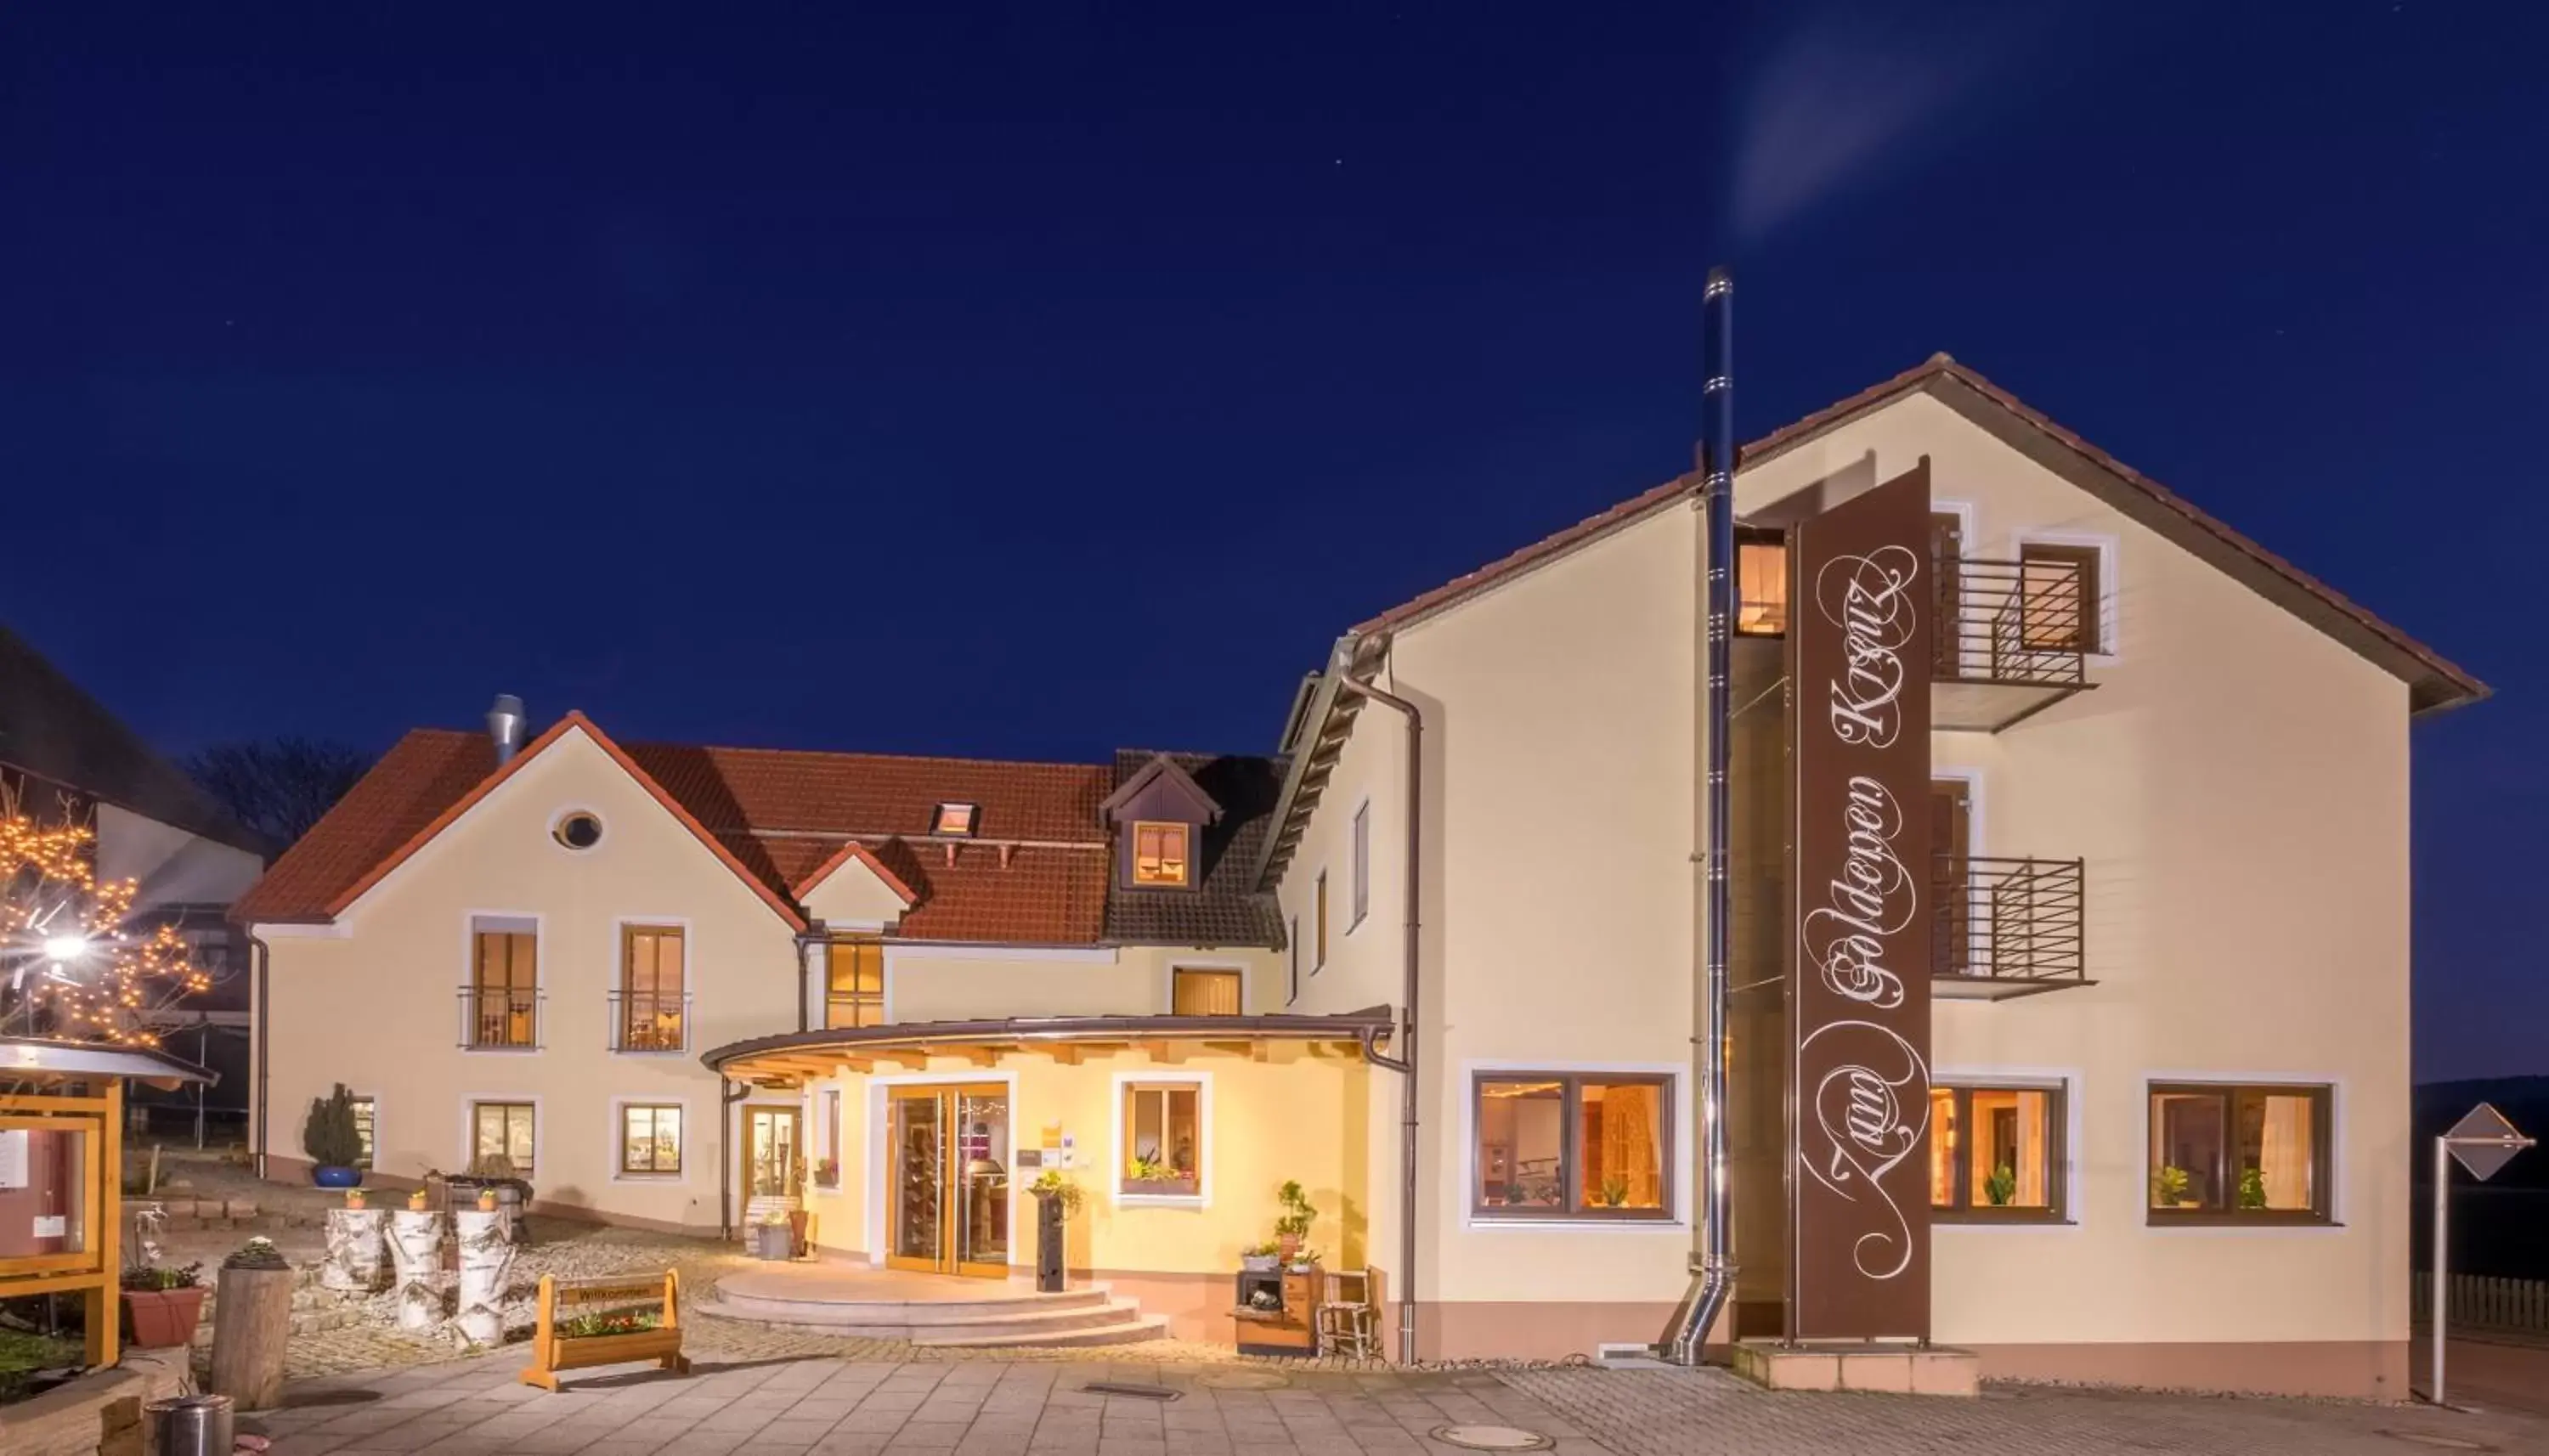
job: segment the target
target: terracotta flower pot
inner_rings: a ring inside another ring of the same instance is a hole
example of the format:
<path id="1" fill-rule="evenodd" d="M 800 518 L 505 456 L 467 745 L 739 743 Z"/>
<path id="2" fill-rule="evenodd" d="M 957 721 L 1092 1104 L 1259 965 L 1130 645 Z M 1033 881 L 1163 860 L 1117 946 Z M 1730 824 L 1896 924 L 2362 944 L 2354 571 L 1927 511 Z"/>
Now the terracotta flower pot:
<path id="1" fill-rule="evenodd" d="M 133 1334 L 131 1344 L 138 1348 L 168 1348 L 190 1346 L 200 1321 L 207 1291 L 199 1286 L 160 1291 L 125 1291 L 123 1297 Z"/>

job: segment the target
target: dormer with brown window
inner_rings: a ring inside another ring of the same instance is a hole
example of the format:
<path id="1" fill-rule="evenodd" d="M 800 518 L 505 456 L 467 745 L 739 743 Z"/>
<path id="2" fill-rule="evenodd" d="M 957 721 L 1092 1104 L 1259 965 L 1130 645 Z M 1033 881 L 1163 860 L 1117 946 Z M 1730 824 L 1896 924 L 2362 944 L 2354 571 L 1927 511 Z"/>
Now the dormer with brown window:
<path id="1" fill-rule="evenodd" d="M 1202 879 L 1206 828 L 1222 819 L 1223 808 L 1168 756 L 1156 756 L 1102 803 L 1100 812 L 1114 832 L 1117 861 L 1116 884 L 1126 889 L 1190 890 Z"/>

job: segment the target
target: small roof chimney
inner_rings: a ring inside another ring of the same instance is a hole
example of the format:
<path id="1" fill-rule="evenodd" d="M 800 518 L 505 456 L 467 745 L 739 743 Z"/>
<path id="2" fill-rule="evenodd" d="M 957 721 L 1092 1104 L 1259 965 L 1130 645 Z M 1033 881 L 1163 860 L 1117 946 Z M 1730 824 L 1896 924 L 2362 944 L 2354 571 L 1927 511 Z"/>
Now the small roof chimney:
<path id="1" fill-rule="evenodd" d="M 522 746 L 526 722 L 526 713 L 521 699 L 515 694 L 505 693 L 497 695 L 486 716 L 489 735 L 494 744 L 496 763 L 501 768 L 510 762 Z"/>

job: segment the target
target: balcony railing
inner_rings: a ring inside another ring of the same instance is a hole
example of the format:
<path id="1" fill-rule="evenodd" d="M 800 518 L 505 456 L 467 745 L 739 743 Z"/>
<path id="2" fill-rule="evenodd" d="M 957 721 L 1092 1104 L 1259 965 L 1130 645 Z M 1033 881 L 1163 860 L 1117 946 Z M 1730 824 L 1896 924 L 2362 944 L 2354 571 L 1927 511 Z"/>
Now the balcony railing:
<path id="1" fill-rule="evenodd" d="M 692 997 L 687 993 L 614 991 L 610 995 L 611 1049 L 615 1052 L 681 1052 L 688 1051 Z"/>
<path id="2" fill-rule="evenodd" d="M 540 1007 L 546 993 L 535 990 L 496 987 L 462 986 L 458 992 L 460 1008 L 460 1046 L 467 1049 L 534 1050 L 540 1046 L 541 1016 Z"/>
<path id="3" fill-rule="evenodd" d="M 2078 563 L 2061 560 L 2000 561 L 1963 558 L 1938 573 L 1934 635 L 1934 723 L 1937 728 L 1997 731 L 2087 686 L 2086 658 L 2093 642 L 2095 604 L 2084 601 L 2087 589 Z"/>
<path id="4" fill-rule="evenodd" d="M 1996 1000 L 2089 983 L 2085 975 L 2084 863 L 2078 861 L 1937 856 L 1933 861 L 1933 993 L 1941 998 Z"/>

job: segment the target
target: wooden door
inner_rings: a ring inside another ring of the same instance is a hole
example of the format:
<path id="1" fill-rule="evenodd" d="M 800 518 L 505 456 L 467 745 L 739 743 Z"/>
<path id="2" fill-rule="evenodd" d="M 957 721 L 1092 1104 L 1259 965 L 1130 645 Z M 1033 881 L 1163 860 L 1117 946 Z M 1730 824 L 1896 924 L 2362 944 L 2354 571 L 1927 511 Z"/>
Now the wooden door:
<path id="1" fill-rule="evenodd" d="M 1933 779 L 1931 793 L 1931 851 L 1927 876 L 1934 894 L 1934 974 L 1966 974 L 1971 968 L 1975 931 L 1970 857 L 1971 821 L 1970 783 L 1963 779 Z"/>

